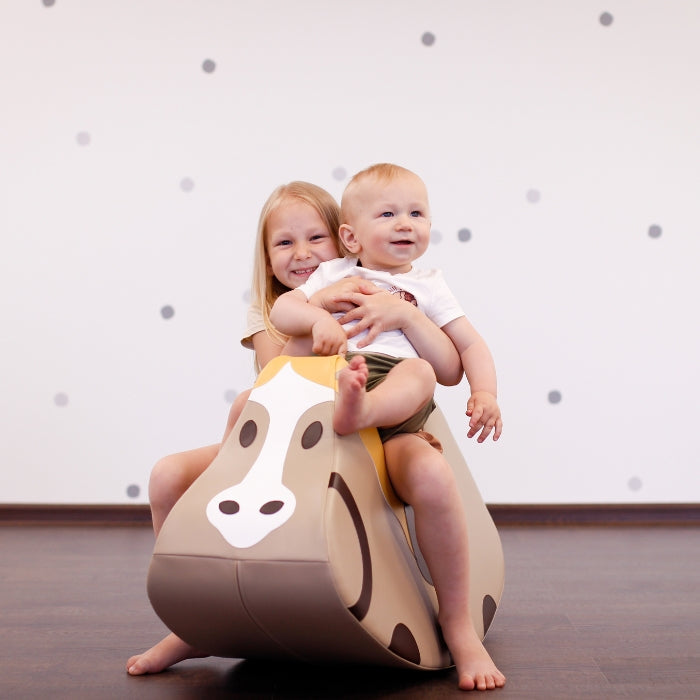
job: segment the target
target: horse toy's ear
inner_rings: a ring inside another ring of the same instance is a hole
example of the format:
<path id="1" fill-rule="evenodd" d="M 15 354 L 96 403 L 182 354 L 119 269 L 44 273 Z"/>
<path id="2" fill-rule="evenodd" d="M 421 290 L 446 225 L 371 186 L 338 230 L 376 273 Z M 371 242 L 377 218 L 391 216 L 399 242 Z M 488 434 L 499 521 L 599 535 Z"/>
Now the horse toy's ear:
<path id="1" fill-rule="evenodd" d="M 313 358 L 276 358 L 261 374 L 237 423 L 216 459 L 172 509 L 157 539 L 148 575 L 148 593 L 155 611 L 172 631 L 199 650 L 217 656 L 241 658 L 290 658 L 311 661 L 353 662 L 426 669 L 446 668 L 452 663 L 437 626 L 437 599 L 415 540 L 410 514 L 391 490 L 376 430 L 340 437 L 332 429 L 336 376 L 345 361 L 336 356 Z M 425 428 L 441 440 L 445 454 L 456 473 L 468 518 L 470 549 L 470 606 L 478 633 L 484 637 L 502 594 L 505 573 L 499 535 L 440 411 L 436 409 Z"/>

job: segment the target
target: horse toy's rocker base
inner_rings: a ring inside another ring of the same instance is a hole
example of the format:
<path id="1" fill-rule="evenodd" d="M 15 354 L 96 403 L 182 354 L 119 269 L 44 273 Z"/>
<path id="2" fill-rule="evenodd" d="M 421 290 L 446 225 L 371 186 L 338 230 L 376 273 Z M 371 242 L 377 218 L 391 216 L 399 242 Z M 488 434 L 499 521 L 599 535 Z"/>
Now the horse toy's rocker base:
<path id="1" fill-rule="evenodd" d="M 157 539 L 148 575 L 148 594 L 155 611 L 173 632 L 202 652 L 224 657 L 297 659 L 312 662 L 350 662 L 408 668 L 439 669 L 453 664 L 438 627 L 436 594 L 417 545 L 410 511 L 393 494 L 385 468 L 382 446 L 374 429 L 346 436 L 335 435 L 332 426 L 337 371 L 346 363 L 340 356 L 321 358 L 277 358 L 263 370 L 239 419 L 216 459 L 174 506 Z M 499 603 L 505 575 L 500 538 L 442 415 L 437 409 L 425 427 L 441 441 L 446 457 L 455 471 L 468 519 L 470 550 L 470 608 L 478 632 L 483 639 Z"/>

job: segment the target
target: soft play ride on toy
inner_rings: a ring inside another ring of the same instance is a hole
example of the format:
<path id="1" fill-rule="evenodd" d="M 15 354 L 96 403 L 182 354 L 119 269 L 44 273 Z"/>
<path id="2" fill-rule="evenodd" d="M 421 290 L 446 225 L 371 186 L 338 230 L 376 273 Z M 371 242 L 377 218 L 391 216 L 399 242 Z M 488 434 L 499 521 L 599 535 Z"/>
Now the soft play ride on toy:
<path id="1" fill-rule="evenodd" d="M 221 657 L 294 659 L 312 662 L 350 662 L 408 668 L 439 669 L 453 665 L 438 628 L 436 594 L 415 539 L 411 511 L 393 494 L 385 468 L 382 447 L 375 429 L 341 437 L 332 428 L 337 371 L 346 363 L 341 356 L 324 357 L 280 357 L 269 363 L 259 376 L 243 412 L 216 459 L 173 507 L 157 539 L 148 575 L 148 595 L 157 614 L 172 631 L 202 652 Z M 504 585 L 504 561 L 499 535 L 441 412 L 437 408 L 424 428 L 438 438 L 456 475 L 467 516 L 470 546 L 470 605 L 477 632 L 483 638 L 494 616 Z"/>

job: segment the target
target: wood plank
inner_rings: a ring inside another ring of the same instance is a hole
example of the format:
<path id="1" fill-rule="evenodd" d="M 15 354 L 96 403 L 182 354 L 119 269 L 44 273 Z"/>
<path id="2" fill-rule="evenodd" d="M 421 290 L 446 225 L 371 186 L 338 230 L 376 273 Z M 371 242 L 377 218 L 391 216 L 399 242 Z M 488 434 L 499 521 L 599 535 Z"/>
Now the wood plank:
<path id="1" fill-rule="evenodd" d="M 149 647 L 167 632 L 148 604 L 145 582 L 154 536 L 148 527 L 52 525 L 17 525 L 0 528 L 0 636 L 5 642 L 0 659 L 0 698 L 138 698 L 158 700 L 175 697 L 234 697 L 435 698 L 465 697 L 457 690 L 454 671 L 435 673 L 398 673 L 381 669 L 326 667 L 209 658 L 184 661 L 163 674 L 131 679 L 123 669 L 128 656 Z M 503 527 L 501 531 L 506 563 L 505 594 L 485 644 L 509 680 L 494 698 L 692 698 L 700 687 L 700 527 L 543 527 Z"/>

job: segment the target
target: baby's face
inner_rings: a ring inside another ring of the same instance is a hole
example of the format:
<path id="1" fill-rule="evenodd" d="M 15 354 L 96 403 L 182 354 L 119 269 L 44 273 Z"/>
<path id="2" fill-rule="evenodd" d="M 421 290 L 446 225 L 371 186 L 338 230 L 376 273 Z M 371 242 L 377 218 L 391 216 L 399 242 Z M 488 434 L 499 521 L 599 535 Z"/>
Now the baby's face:
<path id="1" fill-rule="evenodd" d="M 349 209 L 348 228 L 340 231 L 352 255 L 359 256 L 364 267 L 396 273 L 408 272 L 412 267 L 411 263 L 425 252 L 429 244 L 431 224 L 427 191 L 420 177 L 406 173 L 387 181 L 370 178 L 358 185 Z"/>

